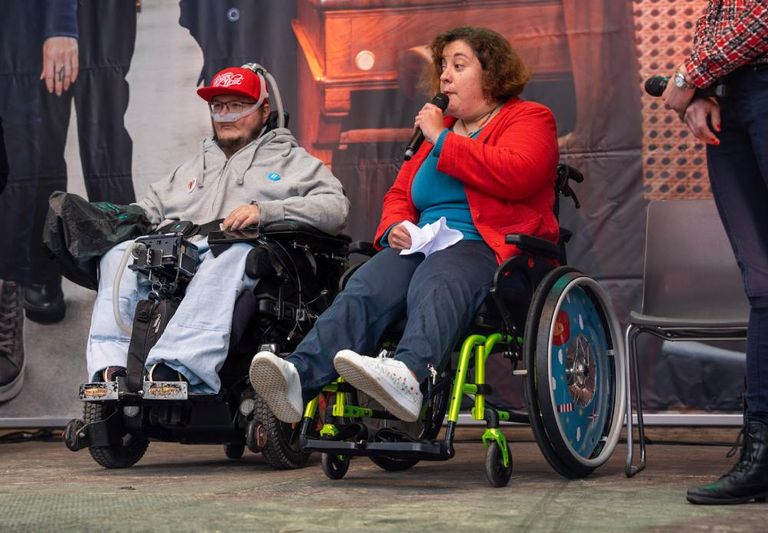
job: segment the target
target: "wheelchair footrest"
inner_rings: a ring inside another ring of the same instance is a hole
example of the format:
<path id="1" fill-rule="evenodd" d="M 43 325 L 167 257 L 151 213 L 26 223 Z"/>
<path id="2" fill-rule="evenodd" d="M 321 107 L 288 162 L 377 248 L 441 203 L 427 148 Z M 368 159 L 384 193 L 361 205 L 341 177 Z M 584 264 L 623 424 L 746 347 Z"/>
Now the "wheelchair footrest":
<path id="1" fill-rule="evenodd" d="M 303 447 L 304 450 L 352 456 L 380 456 L 438 461 L 447 460 L 452 457 L 443 441 L 413 441 L 387 442 L 365 441 L 344 441 L 320 439 L 307 439 Z"/>
<path id="2" fill-rule="evenodd" d="M 88 402 L 95 402 L 120 400 L 128 398 L 148 400 L 188 400 L 188 383 L 178 381 L 166 381 L 144 382 L 142 390 L 136 393 L 120 389 L 119 382 L 114 382 L 98 382 L 81 384 L 79 392 L 79 399 Z"/>
<path id="3" fill-rule="evenodd" d="M 81 384 L 79 390 L 79 399 L 83 401 L 96 401 L 119 400 L 118 382 L 112 382 L 107 382 L 89 383 Z"/>
<path id="4" fill-rule="evenodd" d="M 143 398 L 146 400 L 186 400 L 188 397 L 188 383 L 181 381 L 157 381 L 153 382 L 145 381 L 143 384 Z"/>

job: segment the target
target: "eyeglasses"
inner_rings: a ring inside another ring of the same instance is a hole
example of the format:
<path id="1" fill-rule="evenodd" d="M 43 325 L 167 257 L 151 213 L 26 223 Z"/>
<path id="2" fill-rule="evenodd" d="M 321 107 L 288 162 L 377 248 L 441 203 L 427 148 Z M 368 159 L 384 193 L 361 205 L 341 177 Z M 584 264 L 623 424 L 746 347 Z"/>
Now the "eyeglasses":
<path id="1" fill-rule="evenodd" d="M 209 107 L 212 113 L 219 114 L 223 112 L 236 113 L 240 113 L 257 103 L 255 102 L 234 101 L 226 102 L 214 102 L 209 102 Z"/>

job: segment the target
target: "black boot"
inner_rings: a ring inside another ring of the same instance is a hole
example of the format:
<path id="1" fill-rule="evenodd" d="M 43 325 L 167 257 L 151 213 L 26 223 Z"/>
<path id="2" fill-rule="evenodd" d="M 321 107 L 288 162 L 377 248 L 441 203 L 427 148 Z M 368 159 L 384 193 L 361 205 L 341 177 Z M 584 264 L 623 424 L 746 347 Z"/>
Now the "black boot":
<path id="1" fill-rule="evenodd" d="M 768 496 L 768 425 L 762 422 L 754 420 L 747 420 L 744 430 L 744 444 L 739 462 L 725 475 L 715 482 L 689 489 L 687 493 L 687 501 L 696 504 L 733 504 L 746 503 L 752 501 L 765 501 Z"/>
<path id="2" fill-rule="evenodd" d="M 23 312 L 21 301 L 21 289 L 16 283 L 0 280 L 0 402 L 5 402 L 15 397 L 22 389 L 24 377 Z"/>
<path id="3" fill-rule="evenodd" d="M 27 319 L 44 324 L 50 324 L 58 322 L 64 318 L 66 311 L 66 307 L 61 286 L 61 281 L 60 277 L 57 281 L 44 284 L 33 284 L 27 285 L 24 289 L 24 307 Z"/>

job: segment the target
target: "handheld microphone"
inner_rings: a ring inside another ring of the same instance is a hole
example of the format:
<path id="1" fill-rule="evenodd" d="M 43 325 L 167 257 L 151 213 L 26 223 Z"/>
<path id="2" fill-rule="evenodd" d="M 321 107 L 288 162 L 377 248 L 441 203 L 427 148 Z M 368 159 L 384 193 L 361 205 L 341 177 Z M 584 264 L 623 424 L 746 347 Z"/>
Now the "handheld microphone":
<path id="1" fill-rule="evenodd" d="M 656 97 L 661 97 L 669 81 L 669 77 L 665 76 L 652 76 L 646 80 L 644 86 L 645 92 L 651 96 Z"/>
<path id="2" fill-rule="evenodd" d="M 414 133 L 405 150 L 404 158 L 406 161 L 410 160 L 419 148 L 424 140 L 424 135 L 420 128 L 416 128 Z M 430 102 L 432 104 L 444 111 L 448 107 L 449 99 L 444 93 L 437 93 Z"/>
<path id="3" fill-rule="evenodd" d="M 645 81 L 644 88 L 647 94 L 654 97 L 661 97 L 666 88 L 670 78 L 666 76 L 652 76 Z M 725 96 L 725 85 L 718 83 L 704 89 L 696 89 L 695 95 L 703 97 L 708 97 L 712 96 L 721 97 Z"/>

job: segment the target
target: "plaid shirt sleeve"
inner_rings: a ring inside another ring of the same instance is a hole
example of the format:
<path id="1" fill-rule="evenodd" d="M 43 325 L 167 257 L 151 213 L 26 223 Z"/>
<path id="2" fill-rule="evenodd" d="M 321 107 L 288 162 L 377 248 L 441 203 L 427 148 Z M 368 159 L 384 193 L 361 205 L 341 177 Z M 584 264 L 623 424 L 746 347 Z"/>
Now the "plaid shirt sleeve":
<path id="1" fill-rule="evenodd" d="M 737 19 L 721 27 L 719 31 L 707 35 L 707 15 L 698 20 L 694 50 L 685 64 L 691 83 L 701 88 L 709 86 L 719 78 L 758 57 L 768 52 L 768 2 L 761 1 L 740 13 Z"/>

